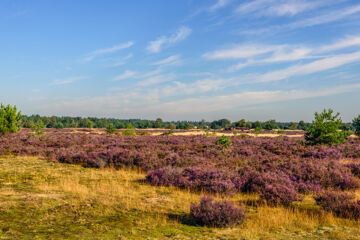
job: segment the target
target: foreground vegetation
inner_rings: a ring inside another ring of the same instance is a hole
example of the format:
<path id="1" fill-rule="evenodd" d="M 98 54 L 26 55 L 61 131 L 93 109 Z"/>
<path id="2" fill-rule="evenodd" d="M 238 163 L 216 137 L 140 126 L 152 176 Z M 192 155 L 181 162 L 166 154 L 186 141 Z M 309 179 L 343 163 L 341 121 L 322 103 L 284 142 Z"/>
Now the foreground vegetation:
<path id="1" fill-rule="evenodd" d="M 257 195 L 248 194 L 239 194 L 227 199 L 237 204 L 244 204 L 247 218 L 240 226 L 229 228 L 212 228 L 193 226 L 187 219 L 192 201 L 197 203 L 202 193 L 192 193 L 188 191 L 170 187 L 156 187 L 143 183 L 144 174 L 135 169 L 104 169 L 84 168 L 74 165 L 49 162 L 33 157 L 8 157 L 0 157 L 0 239 L 261 239 L 357 239 L 360 233 L 359 222 L 338 218 L 319 210 L 311 196 L 307 196 L 297 207 L 270 207 L 266 205 L 259 204 Z"/>

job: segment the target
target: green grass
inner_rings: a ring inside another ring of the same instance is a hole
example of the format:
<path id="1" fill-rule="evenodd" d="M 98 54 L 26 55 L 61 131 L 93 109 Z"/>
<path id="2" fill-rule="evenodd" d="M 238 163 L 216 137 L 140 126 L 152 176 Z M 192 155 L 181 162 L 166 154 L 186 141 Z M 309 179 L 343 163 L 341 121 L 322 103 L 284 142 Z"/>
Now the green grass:
<path id="1" fill-rule="evenodd" d="M 273 208 L 266 206 L 251 206 L 256 200 L 258 196 L 239 194 L 230 199 L 238 203 L 239 201 L 251 203 L 246 207 L 247 219 L 241 226 L 233 228 L 216 229 L 189 225 L 186 221 L 191 203 L 199 200 L 200 194 L 174 188 L 149 186 L 142 181 L 146 175 L 136 170 L 90 169 L 78 166 L 54 163 L 32 157 L 9 157 L 0 157 L 0 239 L 321 239 L 359 239 L 360 233 L 358 222 L 335 218 L 329 214 L 320 214 L 310 197 L 295 208 Z"/>

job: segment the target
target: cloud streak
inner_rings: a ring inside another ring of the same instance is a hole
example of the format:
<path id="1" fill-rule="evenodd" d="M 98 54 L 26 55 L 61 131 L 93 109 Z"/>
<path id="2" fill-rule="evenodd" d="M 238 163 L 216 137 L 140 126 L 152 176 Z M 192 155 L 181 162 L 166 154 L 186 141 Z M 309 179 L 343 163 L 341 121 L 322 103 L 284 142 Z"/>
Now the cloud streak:
<path id="1" fill-rule="evenodd" d="M 52 81 L 51 85 L 59 85 L 68 84 L 81 80 L 85 79 L 88 77 L 80 76 L 77 76 L 73 77 L 65 78 L 61 79 L 57 79 Z"/>
<path id="2" fill-rule="evenodd" d="M 124 49 L 129 48 L 134 45 L 134 43 L 133 41 L 129 41 L 129 42 L 124 43 L 113 46 L 113 47 L 101 49 L 96 50 L 88 54 L 84 59 L 85 62 L 89 62 L 93 60 L 97 57 L 106 54 L 114 53 L 116 52 Z"/>
<path id="3" fill-rule="evenodd" d="M 156 40 L 150 42 L 147 47 L 147 50 L 152 53 L 157 53 L 161 51 L 163 47 L 167 47 L 176 43 L 184 40 L 190 35 L 192 31 L 190 28 L 183 26 L 177 30 L 177 32 L 168 37 L 164 36 L 161 37 Z"/>

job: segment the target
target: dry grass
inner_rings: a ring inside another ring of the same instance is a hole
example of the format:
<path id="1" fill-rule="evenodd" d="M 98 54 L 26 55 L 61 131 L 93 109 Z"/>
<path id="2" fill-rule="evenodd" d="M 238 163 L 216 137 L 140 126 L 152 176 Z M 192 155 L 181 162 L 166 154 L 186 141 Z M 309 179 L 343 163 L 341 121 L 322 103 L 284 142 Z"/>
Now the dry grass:
<path id="1" fill-rule="evenodd" d="M 49 162 L 30 157 L 1 157 L 0 162 L 0 227 L 0 239 L 123 239 L 261 239 L 319 239 L 357 239 L 360 233 L 358 222 L 336 218 L 329 214 L 322 213 L 314 204 L 314 200 L 309 196 L 302 202 L 291 208 L 275 208 L 259 204 L 257 195 L 239 194 L 229 199 L 237 203 L 241 202 L 246 205 L 247 219 L 242 225 L 234 228 L 216 229 L 191 226 L 186 221 L 191 202 L 197 202 L 201 194 L 170 187 L 153 187 L 142 182 L 145 176 L 140 170 L 87 169 L 76 166 Z"/>

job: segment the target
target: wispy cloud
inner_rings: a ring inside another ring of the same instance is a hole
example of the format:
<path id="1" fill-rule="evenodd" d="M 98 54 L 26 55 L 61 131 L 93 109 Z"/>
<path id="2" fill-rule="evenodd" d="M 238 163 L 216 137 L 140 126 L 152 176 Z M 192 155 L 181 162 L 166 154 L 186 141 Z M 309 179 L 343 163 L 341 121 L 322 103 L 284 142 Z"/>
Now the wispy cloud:
<path id="1" fill-rule="evenodd" d="M 116 60 L 115 63 L 114 63 L 109 66 L 114 67 L 116 67 L 121 66 L 127 63 L 127 60 L 131 59 L 133 56 L 132 52 L 131 54 L 130 52 L 128 55 L 119 60 Z"/>
<path id="2" fill-rule="evenodd" d="M 155 85 L 162 83 L 171 81 L 175 79 L 175 75 L 173 74 L 165 74 L 161 75 L 153 76 L 138 82 L 137 83 L 136 85 L 139 86 L 143 87 Z"/>
<path id="3" fill-rule="evenodd" d="M 313 9 L 325 4 L 325 1 L 320 1 L 312 0 L 314 1 L 296 0 L 256 0 L 252 1 L 249 1 L 240 5 L 235 11 L 236 13 L 241 14 L 251 14 L 254 16 L 286 16 L 284 15 L 291 16 L 296 15 L 305 11 Z"/>
<path id="4" fill-rule="evenodd" d="M 211 12 L 215 11 L 221 8 L 223 8 L 229 4 L 232 0 L 217 0 L 217 1 L 214 5 L 210 6 L 208 10 Z"/>
<path id="5" fill-rule="evenodd" d="M 132 78 L 135 76 L 136 76 L 136 72 L 130 71 L 128 70 L 126 71 L 122 74 L 118 75 L 112 79 L 114 80 L 112 81 L 119 81 L 127 79 Z"/>
<path id="6" fill-rule="evenodd" d="M 235 45 L 232 47 L 224 49 L 206 53 L 202 56 L 206 59 L 210 60 L 229 59 L 244 59 L 248 58 L 275 51 L 277 49 L 281 48 L 281 46 L 267 46 L 251 44 L 242 44 L 240 45 Z"/>
<path id="7" fill-rule="evenodd" d="M 184 40 L 190 35 L 192 31 L 190 28 L 183 26 L 177 30 L 177 32 L 168 37 L 164 36 L 161 37 L 156 40 L 150 42 L 147 47 L 147 50 L 152 53 L 157 53 L 161 51 L 161 50 L 164 46 L 168 46 Z"/>
<path id="8" fill-rule="evenodd" d="M 129 48 L 134 45 L 134 43 L 133 41 L 129 41 L 129 42 L 124 43 L 113 46 L 113 47 L 101 49 L 96 50 L 88 54 L 84 59 L 84 61 L 88 62 L 91 61 L 97 57 L 101 55 L 112 53 L 116 52 L 123 49 Z"/>
<path id="9" fill-rule="evenodd" d="M 294 29 L 310 27 L 329 23 L 338 21 L 350 16 L 356 14 L 360 12 L 360 5 L 356 5 L 349 7 L 332 11 L 331 12 L 327 11 L 326 12 L 317 14 L 317 16 L 303 19 L 292 22 L 287 24 L 279 25 L 275 25 L 264 28 L 255 29 L 247 30 L 242 31 L 243 34 L 257 34 L 272 33 L 281 31 L 285 31 Z"/>
<path id="10" fill-rule="evenodd" d="M 360 61 L 360 52 L 357 52 L 349 54 L 342 54 L 335 56 L 326 58 L 309 63 L 305 64 L 301 64 L 297 65 L 284 69 L 270 72 L 260 76 L 257 80 L 257 82 L 265 82 L 276 81 L 286 79 L 290 77 L 306 75 L 327 70 L 335 68 L 351 63 L 355 62 Z"/>
<path id="11" fill-rule="evenodd" d="M 175 65 L 180 63 L 181 62 L 180 57 L 179 55 L 173 55 L 169 57 L 162 60 L 158 61 L 152 64 L 155 65 Z"/>
<path id="12" fill-rule="evenodd" d="M 349 85 L 340 85 L 328 88 L 324 88 L 312 90 L 286 90 L 264 91 L 248 91 L 240 93 L 227 95 L 209 96 L 204 97 L 188 98 L 175 101 L 162 103 L 152 107 L 151 111 L 156 111 L 160 109 L 170 115 L 175 114 L 178 116 L 185 115 L 192 115 L 197 113 L 198 109 L 202 109 L 202 115 L 208 112 L 223 111 L 244 106 L 250 106 L 256 104 L 285 101 L 311 98 L 329 96 L 344 93 L 356 91 L 360 90 L 360 84 L 353 84 Z"/>
<path id="13" fill-rule="evenodd" d="M 334 43 L 329 45 L 324 46 L 319 49 L 320 52 L 326 52 L 338 50 L 350 47 L 356 46 L 360 46 L 360 35 L 356 35 L 358 36 L 349 36 Z"/>
<path id="14" fill-rule="evenodd" d="M 52 81 L 51 85 L 60 85 L 73 83 L 73 82 L 85 79 L 88 77 L 80 76 L 75 76 L 77 77 L 72 77 L 60 79 L 56 79 Z"/>
<path id="15" fill-rule="evenodd" d="M 302 89 L 279 90 L 267 91 L 246 91 L 234 94 L 210 96 L 201 96 L 168 101 L 159 101 L 158 95 L 151 92 L 145 94 L 134 91 L 130 93 L 126 92 L 119 94 L 96 97 L 80 98 L 76 98 L 52 104 L 43 105 L 42 109 L 50 113 L 67 115 L 72 114 L 76 115 L 81 114 L 86 115 L 115 116 L 121 109 L 122 117 L 144 117 L 164 115 L 168 118 L 180 119 L 194 119 L 194 116 L 204 116 L 210 113 L 218 111 L 225 112 L 223 111 L 259 104 L 313 98 L 329 96 L 357 91 L 360 89 L 360 84 L 352 84 L 350 85 L 339 85 L 326 88 L 322 88 L 310 90 Z"/>

